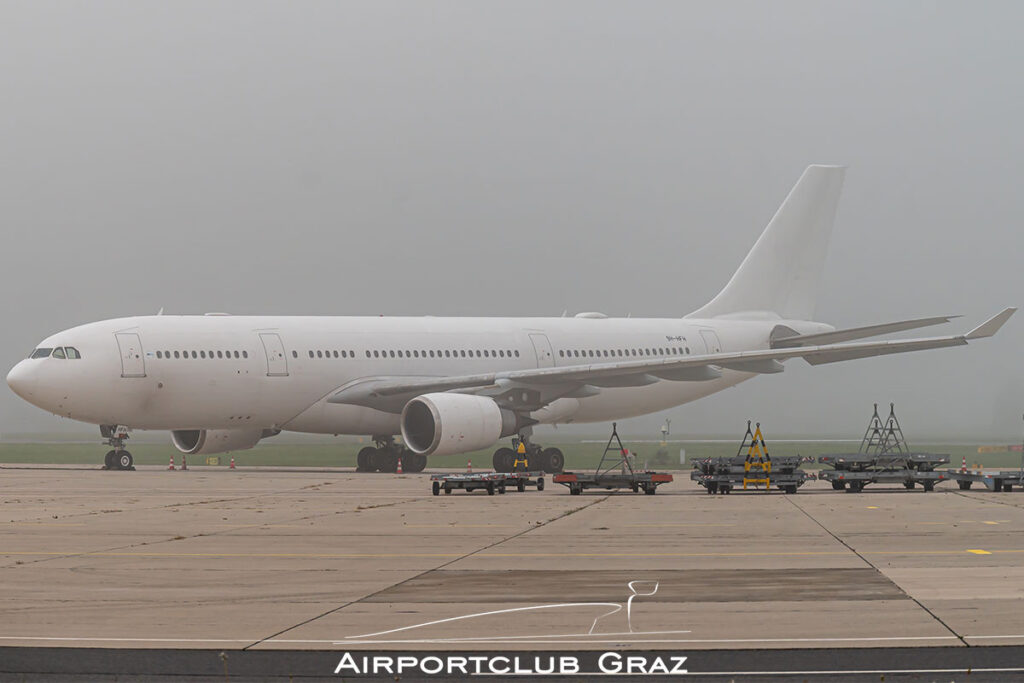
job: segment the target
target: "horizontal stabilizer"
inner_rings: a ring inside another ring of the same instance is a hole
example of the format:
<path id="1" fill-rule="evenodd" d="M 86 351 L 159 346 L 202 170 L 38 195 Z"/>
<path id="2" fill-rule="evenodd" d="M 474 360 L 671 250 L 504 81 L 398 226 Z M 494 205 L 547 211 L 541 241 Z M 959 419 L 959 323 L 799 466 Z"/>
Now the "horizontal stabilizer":
<path id="1" fill-rule="evenodd" d="M 792 334 L 792 330 L 783 326 L 775 328 L 783 332 L 783 336 L 773 336 L 771 342 L 771 348 L 788 348 L 836 343 L 866 338 L 946 323 L 961 316 L 938 316 L 900 321 L 807 335 Z"/>

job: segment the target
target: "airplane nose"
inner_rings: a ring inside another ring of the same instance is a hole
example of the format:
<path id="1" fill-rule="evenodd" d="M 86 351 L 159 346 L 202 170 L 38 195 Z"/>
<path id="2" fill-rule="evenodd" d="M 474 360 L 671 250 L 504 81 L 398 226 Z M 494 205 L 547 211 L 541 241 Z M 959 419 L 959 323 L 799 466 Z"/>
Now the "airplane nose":
<path id="1" fill-rule="evenodd" d="M 33 370 L 27 361 L 21 361 L 9 372 L 6 379 L 8 384 L 15 393 L 24 399 L 29 400 L 35 389 L 36 378 Z"/>

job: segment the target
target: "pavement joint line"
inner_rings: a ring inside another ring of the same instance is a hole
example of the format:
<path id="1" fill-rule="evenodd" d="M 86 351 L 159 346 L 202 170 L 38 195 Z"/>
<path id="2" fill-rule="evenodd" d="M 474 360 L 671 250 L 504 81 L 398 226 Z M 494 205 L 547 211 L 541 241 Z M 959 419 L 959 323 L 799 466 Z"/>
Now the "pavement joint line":
<path id="1" fill-rule="evenodd" d="M 522 536 L 536 529 L 547 526 L 559 520 L 586 509 L 611 498 L 611 494 L 598 498 L 585 505 L 566 511 L 543 523 L 532 526 L 524 530 L 475 550 L 461 555 L 439 565 L 417 573 L 410 577 L 381 589 L 345 603 L 337 607 L 293 625 L 270 636 L 252 643 L 244 647 L 244 651 L 269 641 L 283 634 L 356 604 L 360 603 L 381 593 L 451 565 L 459 561 L 476 555 L 490 548 Z"/>
<path id="2" fill-rule="evenodd" d="M 229 553 L 225 552 L 203 553 L 119 552 L 113 549 L 109 551 L 73 551 L 67 552 L 45 551 L 0 551 L 0 556 L 42 556 L 47 558 L 78 557 L 139 557 L 216 558 L 285 558 L 308 559 L 377 559 L 400 558 L 460 558 L 469 556 L 461 553 L 246 553 Z M 611 558 L 616 557 L 647 558 L 754 557 L 797 557 L 848 556 L 851 552 L 841 551 L 702 553 L 663 552 L 573 553 L 488 553 L 481 550 L 472 554 L 485 558 Z M 859 555 L 904 556 L 932 556 L 959 555 L 973 550 L 956 549 L 931 551 L 860 551 Z M 995 549 L 984 554 L 999 554 L 1024 553 L 1024 549 Z M 154 540 L 151 544 L 185 540 L 196 537 L 181 539 Z M 516 537 L 512 536 L 487 547 L 491 547 Z M 521 532 L 525 533 L 544 525 L 538 525 Z M 206 534 L 201 537 L 211 537 L 216 534 Z"/>
<path id="3" fill-rule="evenodd" d="M 880 569 L 866 557 L 829 529 L 820 521 L 809 513 L 790 496 L 786 500 L 833 538 L 877 572 L 880 577 L 890 583 L 927 613 L 937 622 L 960 641 L 963 645 L 969 647 L 968 643 L 942 619 L 915 597 L 906 592 L 903 588 L 882 573 Z"/>

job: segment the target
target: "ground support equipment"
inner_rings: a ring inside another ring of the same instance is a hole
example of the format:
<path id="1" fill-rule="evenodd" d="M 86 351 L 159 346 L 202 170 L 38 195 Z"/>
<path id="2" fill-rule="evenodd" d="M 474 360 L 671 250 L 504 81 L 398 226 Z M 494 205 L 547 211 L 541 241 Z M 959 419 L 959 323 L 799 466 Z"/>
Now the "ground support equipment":
<path id="1" fill-rule="evenodd" d="M 927 492 L 932 491 L 936 484 L 953 478 L 949 471 L 936 471 L 937 466 L 950 463 L 947 454 L 911 453 L 894 412 L 894 405 L 890 403 L 890 413 L 888 419 L 882 423 L 875 403 L 873 415 L 857 453 L 823 455 L 818 458 L 819 463 L 829 465 L 834 469 L 821 471 L 817 478 L 831 482 L 834 489 L 855 493 L 860 492 L 868 483 L 902 483 L 906 489 L 912 489 L 919 485 Z"/>
<path id="2" fill-rule="evenodd" d="M 985 486 L 988 490 L 993 492 L 1012 491 L 1014 487 L 1024 489 L 1024 471 L 1016 470 L 993 472 L 961 472 L 949 469 L 946 473 L 947 479 L 956 480 L 961 490 L 969 490 L 973 483 L 977 482 Z"/>
<path id="3" fill-rule="evenodd" d="M 694 461 L 691 479 L 707 489 L 708 494 L 728 494 L 735 488 L 762 487 L 768 492 L 773 484 L 787 494 L 796 493 L 797 489 L 807 481 L 815 479 L 814 475 L 801 470 L 799 465 L 814 459 L 797 456 L 785 456 L 772 458 L 769 454 L 758 423 L 752 433 L 750 420 L 736 456 L 702 458 Z"/>
<path id="4" fill-rule="evenodd" d="M 745 470 L 746 456 L 702 458 L 694 461 L 690 478 L 705 488 L 709 494 L 728 494 L 734 489 L 744 489 L 744 480 L 748 478 L 749 472 Z M 808 481 L 816 479 L 815 475 L 799 469 L 800 465 L 814 459 L 798 456 L 777 456 L 773 459 L 770 483 L 785 493 L 796 493 L 797 489 Z M 766 485 L 765 490 L 770 490 Z"/>
<path id="5" fill-rule="evenodd" d="M 580 495 L 584 489 L 593 488 L 613 489 L 630 488 L 635 494 L 641 490 L 648 495 L 654 495 L 659 485 L 673 481 L 673 475 L 666 473 L 636 470 L 633 465 L 633 456 L 623 445 L 617 433 L 617 426 L 613 422 L 613 431 L 605 450 L 594 473 L 566 472 L 554 475 L 553 482 L 567 486 L 571 495 Z M 609 458 L 609 452 L 614 454 Z"/>
<path id="6" fill-rule="evenodd" d="M 543 491 L 545 484 L 543 472 L 516 472 L 510 473 L 490 472 L 472 473 L 436 474 L 431 476 L 433 496 L 439 495 L 442 490 L 448 495 L 455 489 L 462 489 L 470 492 L 477 489 L 485 489 L 489 495 L 504 494 L 509 490 L 522 492 L 529 486 L 533 486 L 539 491 Z"/>

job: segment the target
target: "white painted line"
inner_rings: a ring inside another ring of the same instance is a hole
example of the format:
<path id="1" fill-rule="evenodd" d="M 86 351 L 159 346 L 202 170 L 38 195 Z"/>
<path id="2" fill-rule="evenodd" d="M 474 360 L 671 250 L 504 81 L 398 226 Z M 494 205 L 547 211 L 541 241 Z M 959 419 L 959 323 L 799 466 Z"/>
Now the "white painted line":
<path id="1" fill-rule="evenodd" d="M 662 643 L 687 644 L 753 644 L 776 643 L 818 643 L 940 641 L 947 640 L 959 641 L 958 636 L 915 636 L 891 637 L 806 638 L 746 639 L 664 639 L 640 638 L 601 639 L 597 638 L 582 640 L 557 640 L 560 636 L 554 636 L 547 640 L 519 640 L 497 637 L 490 638 L 482 637 L 456 638 L 412 639 L 346 640 L 334 641 L 338 645 L 377 644 L 426 644 L 481 643 L 494 644 L 509 643 L 526 644 L 559 643 Z M 602 637 L 608 634 L 594 634 Z"/>

